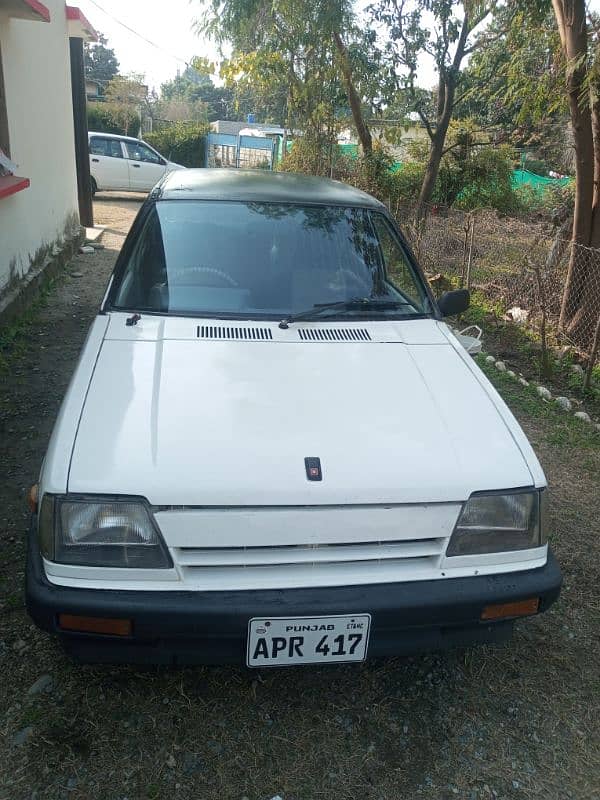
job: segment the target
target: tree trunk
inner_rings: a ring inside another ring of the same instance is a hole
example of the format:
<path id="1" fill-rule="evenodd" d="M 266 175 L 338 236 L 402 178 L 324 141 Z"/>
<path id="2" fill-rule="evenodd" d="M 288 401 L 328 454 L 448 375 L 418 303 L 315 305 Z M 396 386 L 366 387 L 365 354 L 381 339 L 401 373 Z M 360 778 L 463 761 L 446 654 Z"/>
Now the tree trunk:
<path id="1" fill-rule="evenodd" d="M 465 13 L 453 60 L 450 66 L 438 66 L 439 77 L 437 101 L 437 109 L 435 131 L 427 123 L 427 129 L 431 142 L 430 153 L 416 208 L 416 219 L 420 220 L 425 216 L 426 206 L 430 203 L 437 178 L 443 153 L 447 133 L 454 109 L 456 87 L 462 61 L 464 57 L 468 36 L 471 31 L 469 17 L 465 8 Z"/>
<path id="2" fill-rule="evenodd" d="M 561 329 L 569 331 L 570 326 L 581 304 L 589 266 L 586 250 L 580 246 L 589 247 L 591 243 L 594 195 L 594 157 L 595 153 L 590 106 L 588 100 L 589 94 L 585 85 L 588 42 L 585 0 L 552 0 L 564 54 L 567 62 L 567 86 L 571 123 L 574 134 L 576 177 L 575 203 L 572 236 L 572 247 L 562 301 L 559 325 Z"/>
<path id="3" fill-rule="evenodd" d="M 351 67 L 346 47 L 338 31 L 334 31 L 332 35 L 339 59 L 341 71 L 346 89 L 347 96 L 359 140 L 363 154 L 369 156 L 372 152 L 372 137 L 369 129 L 362 112 L 362 103 L 354 85 Z"/>
<path id="4" fill-rule="evenodd" d="M 431 201 L 441 162 L 447 133 L 452 114 L 455 92 L 455 79 L 453 73 L 448 73 L 443 83 L 440 75 L 440 85 L 438 89 L 438 117 L 435 131 L 430 134 L 431 143 L 429 155 L 421 188 L 416 207 L 416 219 L 421 220 L 426 214 L 427 206 Z"/>

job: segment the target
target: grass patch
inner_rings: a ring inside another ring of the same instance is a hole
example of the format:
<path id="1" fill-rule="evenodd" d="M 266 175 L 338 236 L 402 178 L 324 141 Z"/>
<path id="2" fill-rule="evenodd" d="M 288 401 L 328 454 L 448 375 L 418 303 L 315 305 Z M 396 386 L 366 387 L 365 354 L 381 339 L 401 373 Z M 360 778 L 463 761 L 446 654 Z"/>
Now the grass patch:
<path id="1" fill-rule="evenodd" d="M 505 361 L 510 368 L 521 373 L 529 380 L 539 380 L 551 389 L 555 395 L 563 395 L 581 401 L 592 415 L 600 416 L 600 364 L 596 365 L 592 373 L 592 385 L 587 391 L 583 388 L 584 376 L 573 371 L 576 360 L 571 352 L 561 359 L 556 358 L 558 342 L 550 337 L 549 359 L 550 375 L 544 375 L 542 368 L 542 352 L 539 332 L 533 327 L 520 325 L 502 320 L 502 308 L 485 297 L 481 292 L 475 291 L 472 295 L 471 306 L 461 319 L 461 326 L 476 324 L 484 330 L 483 340 L 486 351 Z"/>
<path id="2" fill-rule="evenodd" d="M 45 280 L 41 285 L 35 298 L 24 311 L 9 323 L 0 327 L 0 374 L 5 373 L 13 362 L 25 354 L 29 335 L 33 326 L 38 320 L 39 312 L 46 307 L 53 292 L 66 279 L 63 271 L 53 277 Z"/>
<path id="3" fill-rule="evenodd" d="M 479 366 L 496 387 L 506 402 L 513 410 L 526 414 L 532 418 L 546 421 L 549 425 L 547 432 L 547 440 L 550 444 L 583 450 L 600 449 L 600 433 L 594 426 L 577 419 L 570 413 L 561 411 L 552 401 L 548 402 L 541 399 L 537 393 L 534 386 L 524 386 L 504 373 L 500 372 L 492 365 L 487 363 L 484 356 L 480 355 L 476 359 Z"/>

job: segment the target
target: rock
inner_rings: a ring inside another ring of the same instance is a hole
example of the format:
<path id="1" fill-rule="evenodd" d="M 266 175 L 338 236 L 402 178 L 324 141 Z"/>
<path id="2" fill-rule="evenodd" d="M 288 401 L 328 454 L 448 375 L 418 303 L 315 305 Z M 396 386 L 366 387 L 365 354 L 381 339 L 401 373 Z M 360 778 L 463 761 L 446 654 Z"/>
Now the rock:
<path id="1" fill-rule="evenodd" d="M 496 360 L 494 356 L 490 355 L 486 356 L 485 360 L 487 363 L 494 364 Z"/>
<path id="2" fill-rule="evenodd" d="M 71 277 L 79 278 L 83 277 L 83 274 L 84 273 L 75 271 L 70 273 Z"/>
<path id="3" fill-rule="evenodd" d="M 512 780 L 512 787 L 515 789 L 519 789 L 520 787 L 520 785 L 519 781 L 516 780 Z"/>
<path id="4" fill-rule="evenodd" d="M 506 365 L 501 361 L 496 361 L 495 365 L 496 369 L 497 369 L 502 372 L 506 371 Z"/>
<path id="5" fill-rule="evenodd" d="M 571 372 L 576 375 L 581 375 L 582 377 L 585 373 L 583 368 L 579 364 L 575 364 L 571 366 Z"/>
<path id="6" fill-rule="evenodd" d="M 555 397 L 555 404 L 560 408 L 565 411 L 571 411 L 572 407 L 572 403 L 568 398 L 563 396 Z"/>
<path id="7" fill-rule="evenodd" d="M 506 375 L 512 378 L 514 378 L 516 377 L 516 373 L 512 370 L 508 370 L 506 374 L 508 374 Z"/>
<path id="8" fill-rule="evenodd" d="M 503 318 L 505 320 L 514 322 L 519 325 L 523 325 L 527 323 L 529 316 L 530 312 L 517 306 L 514 306 L 506 312 Z"/>
<path id="9" fill-rule="evenodd" d="M 529 382 L 524 378 L 520 377 L 518 380 L 521 385 L 525 386 L 529 386 Z"/>
<path id="10" fill-rule="evenodd" d="M 22 729 L 14 736 L 13 741 L 13 746 L 17 746 L 16 747 L 24 745 L 30 738 L 34 732 L 33 726 L 27 726 Z"/>
<path id="11" fill-rule="evenodd" d="M 17 652 L 24 650 L 27 646 L 26 642 L 22 639 L 18 639 L 13 645 L 13 650 Z"/>
<path id="12" fill-rule="evenodd" d="M 48 674 L 44 674 L 29 688 L 28 693 L 30 696 L 42 693 L 43 692 L 51 692 L 53 688 L 54 682 L 52 676 Z"/>
<path id="13" fill-rule="evenodd" d="M 93 254 L 95 251 L 94 247 L 90 245 L 84 245 L 79 248 L 79 253 L 82 254 Z"/>
<path id="14" fill-rule="evenodd" d="M 573 348 L 571 346 L 567 345 L 561 348 L 558 355 L 558 360 L 562 361 L 565 357 L 569 355 L 573 352 Z"/>
<path id="15" fill-rule="evenodd" d="M 166 764 L 169 768 L 173 769 L 176 765 L 176 761 L 173 755 L 171 754 L 170 753 L 166 760 Z"/>
<path id="16" fill-rule="evenodd" d="M 545 387 L 543 386 L 537 386 L 536 390 L 539 396 L 543 399 L 547 400 L 551 400 L 552 398 L 551 392 Z"/>
<path id="17" fill-rule="evenodd" d="M 596 430 L 600 432 L 600 423 L 596 423 L 594 426 Z"/>
<path id="18" fill-rule="evenodd" d="M 574 417 L 586 423 L 591 423 L 591 419 L 588 413 L 583 411 L 577 411 L 579 412 L 575 412 Z"/>

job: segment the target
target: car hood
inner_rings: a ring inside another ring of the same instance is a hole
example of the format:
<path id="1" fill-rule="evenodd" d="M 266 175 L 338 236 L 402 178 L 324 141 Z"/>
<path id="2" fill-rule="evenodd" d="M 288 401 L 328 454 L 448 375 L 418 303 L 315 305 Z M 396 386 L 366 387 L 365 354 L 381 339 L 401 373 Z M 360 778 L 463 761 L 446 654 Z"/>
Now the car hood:
<path id="1" fill-rule="evenodd" d="M 136 326 L 126 327 L 121 315 L 118 327 L 114 319 L 102 344 L 86 398 L 72 454 L 68 491 L 145 496 L 154 505 L 246 506 L 433 502 L 465 500 L 472 492 L 532 485 L 532 475 L 511 426 L 517 427 L 508 410 L 493 401 L 478 370 L 458 352 L 434 320 L 426 320 L 415 337 L 417 322 L 384 326 L 389 334 L 366 341 L 301 341 L 297 325 L 268 341 L 198 340 L 196 323 L 186 325 L 191 333 L 181 334 L 181 324 L 145 319 Z M 307 481 L 304 458 L 319 457 L 324 475 L 321 482 Z"/>

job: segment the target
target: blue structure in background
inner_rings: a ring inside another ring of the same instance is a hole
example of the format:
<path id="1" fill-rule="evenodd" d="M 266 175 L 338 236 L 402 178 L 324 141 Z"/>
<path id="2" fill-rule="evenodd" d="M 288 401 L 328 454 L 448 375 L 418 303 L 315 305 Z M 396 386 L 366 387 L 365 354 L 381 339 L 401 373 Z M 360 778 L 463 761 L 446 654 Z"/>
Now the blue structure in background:
<path id="1" fill-rule="evenodd" d="M 205 167 L 237 168 L 252 168 L 273 170 L 277 151 L 277 142 L 275 138 L 227 134 L 209 133 L 207 137 L 206 156 Z"/>

